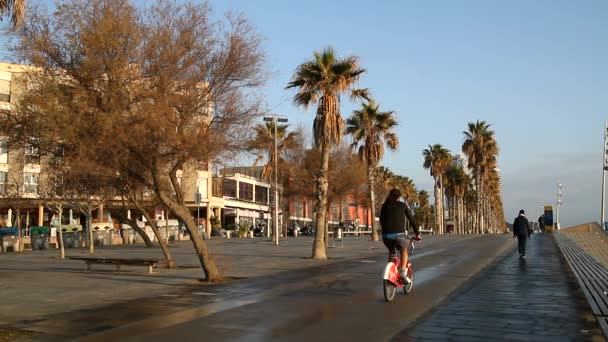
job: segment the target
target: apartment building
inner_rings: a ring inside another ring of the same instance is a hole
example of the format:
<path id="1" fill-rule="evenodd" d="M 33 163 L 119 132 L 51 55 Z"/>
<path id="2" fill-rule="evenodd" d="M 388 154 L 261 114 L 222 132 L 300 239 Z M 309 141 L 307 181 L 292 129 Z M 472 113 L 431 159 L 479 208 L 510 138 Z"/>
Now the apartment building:
<path id="1" fill-rule="evenodd" d="M 253 224 L 269 224 L 270 185 L 261 181 L 261 169 L 249 168 L 233 168 L 214 176 L 211 171 L 214 167 L 212 163 L 191 163 L 178 172 L 178 180 L 184 192 L 185 202 L 193 218 L 206 233 L 211 234 L 211 221 L 219 217 L 224 227 L 230 223 L 249 222 Z M 27 147 L 23 150 L 10 150 L 6 140 L 0 137 L 0 227 L 19 227 L 25 230 L 33 226 L 50 226 L 54 214 L 44 207 L 44 201 L 39 195 L 39 189 L 44 186 L 46 162 L 35 148 Z M 0 62 L 0 111 L 12 111 L 19 97 L 25 90 L 23 81 L 27 66 Z M 114 211 L 123 210 L 123 203 L 119 197 L 105 202 L 100 208 L 94 211 L 94 222 L 106 222 L 113 221 L 117 228 L 119 223 L 112 219 Z M 152 214 L 157 219 L 172 218 L 163 207 L 157 207 Z M 68 223 L 80 222 L 84 223 L 84 219 L 73 209 L 74 220 Z"/>

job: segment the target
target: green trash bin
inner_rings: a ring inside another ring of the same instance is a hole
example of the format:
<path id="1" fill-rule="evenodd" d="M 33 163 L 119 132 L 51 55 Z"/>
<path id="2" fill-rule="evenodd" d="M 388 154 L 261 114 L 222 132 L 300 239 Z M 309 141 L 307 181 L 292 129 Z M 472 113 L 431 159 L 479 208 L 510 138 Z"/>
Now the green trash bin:
<path id="1" fill-rule="evenodd" d="M 44 226 L 36 226 L 30 228 L 30 233 L 32 250 L 44 250 L 49 248 L 50 238 L 50 227 Z"/>

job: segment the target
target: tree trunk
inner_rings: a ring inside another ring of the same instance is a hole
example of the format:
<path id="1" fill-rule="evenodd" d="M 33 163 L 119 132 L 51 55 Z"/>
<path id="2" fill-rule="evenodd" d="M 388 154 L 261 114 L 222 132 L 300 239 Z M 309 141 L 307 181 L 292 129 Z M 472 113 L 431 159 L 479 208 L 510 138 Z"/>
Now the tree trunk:
<path id="1" fill-rule="evenodd" d="M 441 219 L 440 215 L 441 211 L 441 203 L 440 205 L 441 199 L 439 182 L 439 178 L 435 178 L 435 186 L 434 190 L 435 194 L 435 224 L 437 231 L 438 234 L 441 234 Z"/>
<path id="2" fill-rule="evenodd" d="M 22 236 L 21 219 L 21 212 L 20 208 L 17 208 L 16 211 L 16 223 L 18 230 L 17 241 L 18 247 L 17 245 L 17 250 L 18 252 L 22 252 L 22 248 L 23 244 L 22 242 L 23 238 Z"/>
<path id="3" fill-rule="evenodd" d="M 167 261 L 167 268 L 172 269 L 176 268 L 175 262 L 167 246 L 167 243 L 162 239 L 159 231 L 153 219 L 145 209 L 140 202 L 136 201 L 132 201 L 138 210 L 145 218 L 150 224 L 150 226 L 154 233 L 164 254 Z M 148 240 L 153 247 L 153 244 L 145 232 L 138 228 L 143 234 L 144 240 Z M 135 220 L 131 220 L 135 227 L 137 225 Z M 168 220 L 168 214 L 167 217 Z"/>
<path id="4" fill-rule="evenodd" d="M 374 192 L 373 175 L 374 167 L 369 165 L 367 170 L 368 182 L 368 195 L 370 203 L 371 208 L 371 212 L 372 224 L 371 223 L 372 231 L 372 241 L 379 241 L 378 228 L 375 223 L 376 216 L 375 197 Z"/>
<path id="5" fill-rule="evenodd" d="M 327 196 L 328 188 L 328 181 L 327 177 L 328 173 L 330 152 L 330 147 L 328 142 L 322 142 L 321 150 L 322 154 L 321 167 L 317 175 L 316 184 L 316 202 L 315 207 L 316 211 L 315 216 L 315 234 L 312 251 L 312 259 L 327 259 L 324 238 L 325 233 L 326 217 Z"/>
<path id="6" fill-rule="evenodd" d="M 62 219 L 61 221 L 63 211 L 63 207 L 60 205 L 58 209 L 59 218 L 58 231 L 58 245 L 60 249 L 60 259 L 65 259 L 65 250 L 62 235 Z"/>
<path id="7" fill-rule="evenodd" d="M 86 212 L 87 228 L 89 244 L 89 253 L 92 254 L 94 253 L 94 241 L 93 237 L 92 220 L 92 210 L 87 208 Z"/>
<path id="8" fill-rule="evenodd" d="M 154 233 L 158 241 L 162 251 L 167 261 L 167 268 L 171 269 L 175 269 L 176 265 L 168 248 L 166 241 L 162 238 L 159 230 L 156 224 L 152 218 L 146 210 L 138 207 L 138 209 L 146 219 Z M 168 214 L 167 218 L 166 222 L 168 222 Z M 165 235 L 168 236 L 168 231 Z"/>
<path id="9" fill-rule="evenodd" d="M 460 220 L 460 234 L 463 234 L 466 225 L 465 216 L 466 216 L 465 209 L 466 209 L 465 206 L 463 197 L 462 196 L 459 198 L 459 202 Z"/>
<path id="10" fill-rule="evenodd" d="M 324 244 L 325 250 L 327 250 L 329 238 L 329 227 L 328 223 L 330 215 L 331 205 L 331 200 L 327 199 L 327 204 L 325 210 L 326 212 L 324 226 Z"/>
<path id="11" fill-rule="evenodd" d="M 145 231 L 138 226 L 136 220 L 125 218 L 127 217 L 121 217 L 120 220 L 124 222 L 133 228 L 142 238 L 144 242 L 148 248 L 153 247 L 155 247 L 155 245 L 152 241 L 148 236 Z"/>
<path id="12" fill-rule="evenodd" d="M 160 171 L 163 168 L 158 165 L 154 165 L 151 171 L 154 184 L 154 190 L 161 202 L 185 224 L 198 257 L 205 276 L 205 280 L 209 282 L 220 282 L 222 278 L 213 259 L 210 258 L 207 247 L 198 231 L 198 227 L 185 204 L 181 204 L 170 196 L 165 190 L 169 182 L 165 179 L 161 178 Z M 178 189 L 173 188 L 178 192 Z"/>
<path id="13" fill-rule="evenodd" d="M 205 280 L 209 282 L 218 282 L 222 280 L 221 276 L 214 261 L 209 257 L 208 249 L 201 236 L 199 235 L 197 227 L 188 209 L 184 206 L 179 204 L 174 201 L 169 199 L 167 195 L 163 194 L 161 197 L 161 201 L 185 224 L 202 267 L 205 274 Z"/>

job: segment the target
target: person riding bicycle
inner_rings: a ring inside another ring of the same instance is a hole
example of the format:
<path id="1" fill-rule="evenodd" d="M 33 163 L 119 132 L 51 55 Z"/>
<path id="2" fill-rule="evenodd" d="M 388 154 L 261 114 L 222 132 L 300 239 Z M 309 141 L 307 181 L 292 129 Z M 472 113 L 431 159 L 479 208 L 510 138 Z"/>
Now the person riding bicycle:
<path id="1" fill-rule="evenodd" d="M 407 270 L 407 263 L 408 259 L 405 226 L 405 222 L 406 216 L 415 233 L 415 240 L 421 240 L 417 223 L 414 219 L 413 214 L 407 203 L 399 201 L 401 194 L 400 190 L 396 189 L 392 189 L 386 199 L 382 206 L 380 214 L 380 222 L 382 230 L 382 236 L 383 242 L 389 251 L 389 261 L 392 259 L 395 249 L 400 251 L 401 255 L 399 268 L 401 276 L 408 285 L 412 281 L 406 276 Z"/>

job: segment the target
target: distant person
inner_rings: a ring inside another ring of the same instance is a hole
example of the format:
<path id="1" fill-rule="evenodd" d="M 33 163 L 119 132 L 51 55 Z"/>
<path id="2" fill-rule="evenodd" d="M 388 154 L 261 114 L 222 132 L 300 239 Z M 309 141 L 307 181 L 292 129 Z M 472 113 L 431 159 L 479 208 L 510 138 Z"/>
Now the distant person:
<path id="1" fill-rule="evenodd" d="M 513 227 L 513 238 L 517 237 L 518 241 L 518 246 L 519 250 L 520 258 L 525 258 L 526 246 L 526 240 L 530 237 L 531 233 L 530 226 L 528 219 L 525 217 L 525 213 L 523 209 L 519 211 L 518 217 L 514 220 Z"/>
<path id="2" fill-rule="evenodd" d="M 538 219 L 540 233 L 541 232 L 542 234 L 545 230 L 544 220 L 544 216 L 541 214 Z"/>

